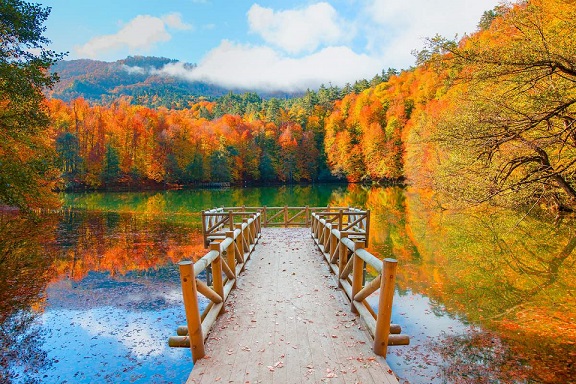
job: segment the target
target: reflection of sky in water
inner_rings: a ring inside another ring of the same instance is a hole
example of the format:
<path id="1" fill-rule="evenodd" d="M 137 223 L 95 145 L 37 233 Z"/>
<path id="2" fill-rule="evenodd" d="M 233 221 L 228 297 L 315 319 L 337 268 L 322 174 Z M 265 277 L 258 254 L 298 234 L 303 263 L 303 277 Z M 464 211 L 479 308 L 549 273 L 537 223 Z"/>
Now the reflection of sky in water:
<path id="1" fill-rule="evenodd" d="M 44 348 L 55 361 L 45 380 L 49 382 L 184 382 L 192 367 L 189 349 L 172 349 L 167 346 L 167 337 L 174 333 L 175 325 L 183 322 L 174 322 L 182 313 L 181 308 L 177 307 L 153 313 L 131 313 L 111 307 L 104 307 L 86 311 L 64 310 L 47 311 L 43 317 L 44 327 L 51 330 L 44 343 Z"/>
<path id="2" fill-rule="evenodd" d="M 394 297 L 391 322 L 402 326 L 402 333 L 410 336 L 410 346 L 392 346 L 388 348 L 387 361 L 395 374 L 402 378 L 410 377 L 410 383 L 441 383 L 445 381 L 441 379 L 441 368 L 445 363 L 441 359 L 432 349 L 434 343 L 441 342 L 445 336 L 449 336 L 464 334 L 471 328 L 460 320 L 449 317 L 446 313 L 441 315 L 434 312 L 432 305 L 427 297 L 409 292 L 401 296 L 396 292 Z M 373 308 L 378 308 L 378 291 L 367 299 Z"/>
<path id="3" fill-rule="evenodd" d="M 188 348 L 170 348 L 167 344 L 168 337 L 175 334 L 175 327 L 186 324 L 178 280 L 162 282 L 151 277 L 130 278 L 121 277 L 117 280 L 109 277 L 107 273 L 90 273 L 87 278 L 79 282 L 62 281 L 49 286 L 47 306 L 42 318 L 42 326 L 46 333 L 43 348 L 54 362 L 53 366 L 43 373 L 42 383 L 180 383 L 186 380 L 192 368 L 191 354 Z"/>

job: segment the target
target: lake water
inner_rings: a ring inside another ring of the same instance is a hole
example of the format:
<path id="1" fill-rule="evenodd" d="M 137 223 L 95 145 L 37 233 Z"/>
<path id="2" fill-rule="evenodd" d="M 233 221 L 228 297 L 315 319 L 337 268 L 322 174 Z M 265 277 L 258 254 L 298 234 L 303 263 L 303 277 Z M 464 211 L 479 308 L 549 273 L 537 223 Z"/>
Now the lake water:
<path id="1" fill-rule="evenodd" d="M 63 195 L 66 211 L 33 221 L 6 214 L 0 216 L 0 383 L 183 383 L 192 368 L 190 350 L 168 348 L 167 339 L 185 320 L 176 264 L 180 259 L 201 257 L 206 251 L 202 247 L 199 210 L 217 206 L 276 206 L 291 205 L 364 207 L 371 210 L 371 251 L 381 257 L 394 257 L 400 262 L 393 318 L 411 338 L 410 346 L 390 347 L 387 360 L 404 383 L 576 383 L 576 230 L 573 222 L 554 223 L 504 210 L 478 208 L 458 213 L 442 209 L 432 196 L 398 188 L 363 188 L 359 186 L 320 185 L 308 186 L 132 193 L 96 193 Z"/>

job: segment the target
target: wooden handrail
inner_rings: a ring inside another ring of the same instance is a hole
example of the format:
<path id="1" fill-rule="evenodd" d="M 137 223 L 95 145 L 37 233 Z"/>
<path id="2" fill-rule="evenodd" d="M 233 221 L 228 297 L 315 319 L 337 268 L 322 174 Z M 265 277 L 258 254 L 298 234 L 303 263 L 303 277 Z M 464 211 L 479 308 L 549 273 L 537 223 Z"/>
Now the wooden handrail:
<path id="1" fill-rule="evenodd" d="M 204 356 L 204 339 L 226 304 L 227 299 L 261 235 L 261 227 L 269 225 L 306 225 L 310 227 L 311 235 L 324 255 L 332 271 L 336 274 L 339 286 L 350 299 L 351 309 L 363 319 L 374 338 L 373 351 L 385 357 L 388 345 L 404 345 L 409 343 L 408 336 L 400 334 L 401 327 L 390 322 L 396 265 L 393 259 L 380 260 L 365 249 L 369 234 L 369 211 L 352 208 L 318 207 L 285 207 L 243 207 L 221 208 L 202 211 L 203 236 L 211 249 L 195 263 L 188 261 L 180 263 L 181 278 L 187 325 L 178 327 L 177 335 L 169 338 L 169 345 L 175 347 L 187 347 L 191 349 L 194 362 Z M 380 288 L 379 308 L 376 314 L 365 299 Z M 363 276 L 367 264 L 379 273 L 377 278 L 366 284 Z M 214 281 L 211 286 L 200 279 L 201 272 L 208 271 L 210 266 Z M 198 305 L 198 292 L 210 301 L 202 313 Z"/>
<path id="2" fill-rule="evenodd" d="M 357 211 L 348 211 L 348 208 L 312 207 L 307 206 L 259 207 L 243 207 L 224 207 L 207 210 L 202 211 L 202 229 L 206 248 L 214 236 L 222 236 L 221 232 L 224 226 L 229 225 L 231 229 L 234 224 L 231 224 L 235 217 L 248 217 L 253 214 L 257 213 L 261 213 L 261 219 L 258 224 L 264 227 L 271 226 L 301 226 L 308 227 L 311 223 L 311 214 L 317 212 L 327 213 L 336 216 L 341 212 L 345 212 L 345 215 L 357 215 Z M 337 209 L 333 212 L 329 211 L 331 209 Z"/>
<path id="3" fill-rule="evenodd" d="M 225 238 L 220 241 L 214 241 L 210 243 L 210 250 L 200 259 L 196 262 L 188 261 L 181 261 L 180 266 L 181 281 L 187 325 L 178 327 L 176 336 L 171 336 L 168 341 L 170 347 L 189 347 L 192 352 L 192 357 L 194 362 L 205 356 L 204 339 L 220 313 L 223 309 L 229 294 L 236 284 L 237 276 L 242 272 L 260 237 L 261 222 L 261 212 L 251 212 L 249 218 L 244 218 L 242 223 L 233 224 L 232 228 L 225 232 Z M 198 278 L 210 266 L 212 270 L 213 282 L 212 287 Z M 201 312 L 198 303 L 198 292 L 208 299 L 210 304 Z M 205 218 L 217 215 L 235 216 L 232 211 L 222 212 L 203 212 L 203 224 Z"/>
<path id="4" fill-rule="evenodd" d="M 388 345 L 409 345 L 409 336 L 401 334 L 401 326 L 390 323 L 397 260 L 387 258 L 382 261 L 365 249 L 369 231 L 369 211 L 360 211 L 352 208 L 346 211 L 342 210 L 335 212 L 318 212 L 312 213 L 311 224 L 311 234 L 324 256 L 331 269 L 338 278 L 338 285 L 345 292 L 351 303 L 351 311 L 358 314 L 363 320 L 374 339 L 373 349 L 376 354 L 386 356 Z M 374 312 L 366 300 L 372 293 L 380 289 L 378 312 Z M 363 283 L 366 264 L 380 274 L 367 284 Z M 343 218 L 347 216 L 353 220 L 344 223 Z M 338 228 L 333 228 L 336 224 L 335 218 L 339 218 Z M 365 228 L 358 228 L 359 224 Z"/>

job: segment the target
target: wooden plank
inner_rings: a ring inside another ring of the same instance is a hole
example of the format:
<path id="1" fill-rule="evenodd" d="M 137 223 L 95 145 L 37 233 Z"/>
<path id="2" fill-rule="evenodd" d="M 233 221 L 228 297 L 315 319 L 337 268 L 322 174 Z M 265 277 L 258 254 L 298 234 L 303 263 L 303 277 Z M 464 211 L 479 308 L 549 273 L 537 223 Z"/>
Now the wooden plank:
<path id="1" fill-rule="evenodd" d="M 207 340 L 206 351 L 208 358 L 198 360 L 187 383 L 321 383 L 397 383 L 384 358 L 374 355 L 371 349 L 371 339 L 358 320 L 349 310 L 349 303 L 340 292 L 326 262 L 309 235 L 309 230 L 304 228 L 273 229 L 264 227 L 262 240 L 247 263 L 245 271 L 238 279 L 237 288 L 229 295 L 224 312 L 214 324 Z"/>

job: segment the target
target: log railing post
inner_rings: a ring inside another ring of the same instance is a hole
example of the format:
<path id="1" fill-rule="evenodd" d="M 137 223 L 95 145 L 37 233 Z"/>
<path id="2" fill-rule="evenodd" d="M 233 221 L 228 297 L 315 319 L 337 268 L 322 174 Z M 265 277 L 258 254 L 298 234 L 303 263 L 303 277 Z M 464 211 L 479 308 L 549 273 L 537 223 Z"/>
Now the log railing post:
<path id="1" fill-rule="evenodd" d="M 317 231 L 318 223 L 318 219 L 316 215 L 314 214 L 312 214 L 312 222 L 311 226 L 312 230 L 312 234 L 313 238 L 317 239 L 318 236 Z"/>
<path id="2" fill-rule="evenodd" d="M 250 224 L 250 229 L 252 232 L 252 242 L 253 240 L 255 244 L 258 237 L 258 234 L 256 230 L 256 215 L 252 215 L 252 221 Z"/>
<path id="3" fill-rule="evenodd" d="M 285 204 L 284 209 L 284 227 L 287 228 L 288 226 L 288 208 Z"/>
<path id="4" fill-rule="evenodd" d="M 229 228 L 230 230 L 234 230 L 234 217 L 233 212 L 231 209 L 228 213 L 229 219 Z"/>
<path id="5" fill-rule="evenodd" d="M 330 236 L 329 253 L 330 257 L 329 258 L 330 263 L 333 258 L 336 251 L 337 244 L 338 240 L 335 234 L 330 231 Z"/>
<path id="6" fill-rule="evenodd" d="M 256 235 L 255 233 L 254 222 L 253 217 L 249 217 L 247 221 L 249 227 L 250 233 L 250 240 L 253 245 L 255 242 Z M 252 219 L 252 221 L 249 220 Z"/>
<path id="7" fill-rule="evenodd" d="M 324 230 L 323 244 L 324 246 L 324 252 L 328 252 L 329 248 L 329 245 L 331 230 L 332 225 L 331 224 L 327 222 L 325 225 Z"/>
<path id="8" fill-rule="evenodd" d="M 213 286 L 215 292 L 222 297 L 224 297 L 224 288 L 222 274 L 222 253 L 220 247 L 221 243 L 210 243 L 210 251 L 218 251 L 218 257 L 212 262 Z"/>
<path id="9" fill-rule="evenodd" d="M 192 261 L 181 261 L 179 265 L 181 284 L 186 317 L 189 337 L 190 339 L 190 347 L 192 354 L 193 361 L 195 362 L 205 356 L 204 341 L 202 333 L 202 329 L 200 312 L 198 302 L 195 276 L 194 275 L 194 265 Z"/>
<path id="10" fill-rule="evenodd" d="M 236 259 L 235 256 L 234 241 L 232 241 L 228 248 L 226 256 L 226 261 L 228 266 L 232 272 L 236 275 L 235 262 Z M 227 231 L 226 233 L 226 237 L 231 239 L 234 240 L 234 231 Z"/>
<path id="11" fill-rule="evenodd" d="M 353 259 L 352 280 L 352 284 L 351 311 L 354 313 L 358 313 L 353 300 L 354 296 L 362 289 L 364 270 L 364 261 L 357 255 L 356 250 L 364 248 L 364 241 L 356 241 L 355 244 L 354 251 L 352 255 Z"/>
<path id="12" fill-rule="evenodd" d="M 242 230 L 242 224 L 239 223 L 235 225 L 237 229 L 240 229 L 240 232 L 237 238 L 236 239 L 236 244 L 242 260 L 244 260 L 244 234 Z"/>
<path id="13" fill-rule="evenodd" d="M 369 242 L 369 238 L 370 222 L 370 210 L 366 210 L 366 215 L 365 232 L 365 246 L 368 246 Z"/>
<path id="14" fill-rule="evenodd" d="M 257 237 L 260 237 L 261 231 L 261 217 L 262 217 L 261 213 L 255 215 L 256 229 L 256 233 Z"/>
<path id="15" fill-rule="evenodd" d="M 242 221 L 243 225 L 243 227 L 245 223 L 246 225 L 243 231 L 244 233 L 244 239 L 246 243 L 247 247 L 246 251 L 249 252 L 250 252 L 250 245 L 252 244 L 251 239 L 250 229 L 248 223 L 248 219 L 244 218 Z"/>
<path id="16" fill-rule="evenodd" d="M 313 213 L 311 216 L 310 223 L 311 237 L 314 238 L 315 234 L 315 217 Z"/>
<path id="17" fill-rule="evenodd" d="M 205 211 L 202 211 L 201 216 L 202 214 L 202 231 L 203 235 L 204 247 L 207 247 L 208 245 L 207 239 L 208 235 L 207 230 L 209 228 L 207 223 L 206 220 L 206 216 Z"/>
<path id="18" fill-rule="evenodd" d="M 373 351 L 378 355 L 386 357 L 388 343 L 393 299 L 395 288 L 395 281 L 397 264 L 397 260 L 389 258 L 383 259 L 383 265 L 381 277 L 379 304 L 375 330 Z"/>
<path id="19" fill-rule="evenodd" d="M 342 239 L 349 237 L 347 232 L 340 232 L 340 240 L 338 252 L 339 252 L 338 261 L 338 276 L 340 276 L 345 267 L 347 263 L 347 257 L 348 249 L 344 243 L 343 245 Z M 340 279 L 338 279 L 338 286 L 342 289 L 342 285 Z"/>
<path id="20" fill-rule="evenodd" d="M 267 227 L 267 208 L 265 205 L 263 208 L 263 226 L 266 227 Z"/>

